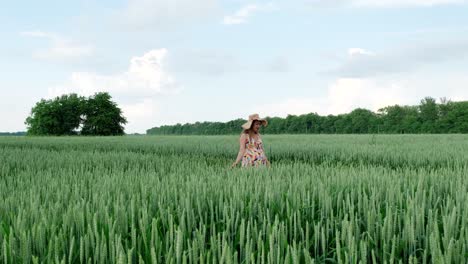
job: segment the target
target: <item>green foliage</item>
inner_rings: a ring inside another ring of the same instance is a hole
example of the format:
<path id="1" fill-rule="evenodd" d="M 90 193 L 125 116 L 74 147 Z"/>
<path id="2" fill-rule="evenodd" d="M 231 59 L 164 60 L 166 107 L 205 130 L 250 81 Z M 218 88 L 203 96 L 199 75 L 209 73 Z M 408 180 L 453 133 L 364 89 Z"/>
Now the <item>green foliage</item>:
<path id="1" fill-rule="evenodd" d="M 377 132 L 377 127 L 379 123 L 378 116 L 370 110 L 358 108 L 358 109 L 352 111 L 348 116 L 349 119 L 347 123 L 348 127 L 347 131 L 351 133 L 356 133 L 360 134 L 365 133 L 373 133 Z"/>
<path id="2" fill-rule="evenodd" d="M 442 97 L 441 103 L 437 104 L 435 99 L 426 96 L 418 106 L 401 106 L 397 105 L 384 107 L 376 113 L 366 109 L 358 108 L 347 114 L 321 116 L 315 113 L 300 115 L 289 115 L 285 118 L 273 117 L 265 117 L 269 122 L 269 126 L 261 129 L 264 134 L 355 134 L 378 133 L 404 134 L 429 133 L 468 133 L 468 102 L 451 102 Z M 211 135 L 240 134 L 240 126 L 247 120 L 237 119 L 226 123 L 216 122 L 208 122 L 170 126 L 155 127 L 147 130 L 147 134 L 162 135 L 168 134 L 187 135 Z"/>
<path id="3" fill-rule="evenodd" d="M 447 131 L 450 133 L 468 133 L 468 102 L 449 102 L 443 106 L 444 114 L 438 121 L 439 126 L 442 130 Z"/>
<path id="4" fill-rule="evenodd" d="M 31 115 L 27 118 L 25 123 L 28 127 L 28 135 L 71 135 L 76 134 L 75 130 L 79 127 L 81 120 L 81 114 L 84 102 L 84 98 L 79 96 L 76 94 L 72 94 L 68 95 L 63 95 L 50 100 L 41 99 L 31 110 Z"/>
<path id="5" fill-rule="evenodd" d="M 381 114 L 380 120 L 382 125 L 380 132 L 391 133 L 410 133 L 429 132 L 427 131 L 421 130 L 421 121 L 418 109 L 418 107 L 414 106 L 402 106 L 396 105 L 394 106 L 389 106 L 379 110 Z"/>
<path id="6" fill-rule="evenodd" d="M 76 94 L 65 95 L 49 100 L 42 99 L 32 108 L 30 116 L 26 119 L 27 131 L 27 135 L 75 135 L 80 133 L 84 135 L 120 135 L 124 134 L 122 124 L 126 124 L 126 119 L 122 116 L 122 112 L 115 103 L 111 101 L 111 96 L 107 93 L 98 93 L 91 97 L 85 98 Z M 80 126 L 84 127 L 79 131 Z"/>
<path id="7" fill-rule="evenodd" d="M 127 120 L 123 117 L 121 109 L 117 105 L 116 103 L 111 101 L 111 96 L 107 93 L 97 93 L 86 101 L 83 113 L 84 117 L 83 126 L 81 134 L 86 135 L 102 135 L 106 136 L 111 135 L 124 135 L 124 130 L 122 124 L 126 124 Z"/>
<path id="8" fill-rule="evenodd" d="M 436 122 L 438 121 L 439 117 L 439 108 L 434 98 L 426 97 L 426 98 L 422 100 L 419 106 L 419 111 L 422 125 L 421 130 L 426 132 L 431 133 L 437 132 Z"/>
<path id="9" fill-rule="evenodd" d="M 0 263 L 7 263 L 468 263 L 468 191 L 467 135 L 265 135 L 263 139 L 272 165 L 270 169 L 228 169 L 238 150 L 238 136 L 181 136 L 101 137 L 0 137 Z"/>

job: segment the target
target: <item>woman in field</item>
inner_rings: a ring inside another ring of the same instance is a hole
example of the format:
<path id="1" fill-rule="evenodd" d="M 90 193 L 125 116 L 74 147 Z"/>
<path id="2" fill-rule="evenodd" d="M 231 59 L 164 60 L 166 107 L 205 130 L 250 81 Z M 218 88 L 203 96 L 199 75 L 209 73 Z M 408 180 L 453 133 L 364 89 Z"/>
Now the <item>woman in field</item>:
<path id="1" fill-rule="evenodd" d="M 242 160 L 241 167 L 251 167 L 270 166 L 270 163 L 267 158 L 264 152 L 263 143 L 259 132 L 261 125 L 267 126 L 267 120 L 260 119 L 258 114 L 253 114 L 249 116 L 249 120 L 244 124 L 242 126 L 243 130 L 241 134 L 239 139 L 240 147 L 236 160 L 231 167 L 235 167 Z"/>

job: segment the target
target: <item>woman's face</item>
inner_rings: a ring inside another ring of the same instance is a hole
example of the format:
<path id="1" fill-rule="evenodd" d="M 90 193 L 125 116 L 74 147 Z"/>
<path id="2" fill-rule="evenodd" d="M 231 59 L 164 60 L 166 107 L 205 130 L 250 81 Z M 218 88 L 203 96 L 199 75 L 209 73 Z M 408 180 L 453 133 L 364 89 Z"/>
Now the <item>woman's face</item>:
<path id="1" fill-rule="evenodd" d="M 256 119 L 253 123 L 252 128 L 253 131 L 257 133 L 258 133 L 259 129 L 260 131 L 261 122 L 257 120 Z"/>

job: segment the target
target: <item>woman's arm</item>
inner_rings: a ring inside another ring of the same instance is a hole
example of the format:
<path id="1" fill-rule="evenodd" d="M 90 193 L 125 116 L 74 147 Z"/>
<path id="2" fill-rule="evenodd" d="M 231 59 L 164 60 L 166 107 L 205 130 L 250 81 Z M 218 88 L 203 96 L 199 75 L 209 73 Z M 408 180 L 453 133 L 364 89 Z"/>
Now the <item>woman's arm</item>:
<path id="1" fill-rule="evenodd" d="M 238 155 L 235 162 L 233 163 L 231 167 L 234 167 L 239 163 L 243 156 L 245 152 L 245 145 L 246 135 L 244 134 L 242 134 L 239 140 L 239 150 Z"/>

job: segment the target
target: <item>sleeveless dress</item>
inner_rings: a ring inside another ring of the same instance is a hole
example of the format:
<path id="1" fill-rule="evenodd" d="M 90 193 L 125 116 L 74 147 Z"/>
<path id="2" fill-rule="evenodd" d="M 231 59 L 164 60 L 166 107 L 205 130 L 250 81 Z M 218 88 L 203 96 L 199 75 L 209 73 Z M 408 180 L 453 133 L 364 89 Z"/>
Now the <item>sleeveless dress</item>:
<path id="1" fill-rule="evenodd" d="M 245 144 L 245 148 L 246 150 L 243 157 L 242 158 L 242 167 L 256 167 L 264 165 L 266 165 L 266 158 L 264 154 L 263 144 L 261 138 L 259 137 L 258 141 L 255 141 L 255 139 L 251 139 L 249 134 L 247 139 L 246 137 Z"/>

